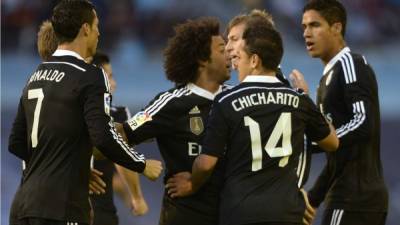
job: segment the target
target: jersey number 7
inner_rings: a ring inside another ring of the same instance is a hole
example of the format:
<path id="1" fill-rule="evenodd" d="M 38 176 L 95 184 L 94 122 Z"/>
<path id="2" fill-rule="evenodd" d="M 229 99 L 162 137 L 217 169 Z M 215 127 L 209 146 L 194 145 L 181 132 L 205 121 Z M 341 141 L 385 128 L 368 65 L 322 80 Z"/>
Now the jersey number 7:
<path id="1" fill-rule="evenodd" d="M 291 135 L 292 131 L 291 126 L 291 113 L 285 112 L 280 114 L 280 116 L 264 148 L 267 153 L 271 158 L 278 157 L 284 157 L 279 161 L 279 166 L 283 167 L 287 165 L 289 156 L 292 154 Z M 257 171 L 262 169 L 262 157 L 261 136 L 259 123 L 248 116 L 245 116 L 244 119 L 245 126 L 249 126 L 250 133 L 252 153 L 252 171 Z M 278 141 L 282 135 L 282 147 L 277 147 Z"/>
<path id="2" fill-rule="evenodd" d="M 37 146 L 38 142 L 38 127 L 41 109 L 43 98 L 44 100 L 44 94 L 42 88 L 38 88 L 40 89 L 33 89 L 28 91 L 28 99 L 38 99 L 36 105 L 34 113 L 34 116 L 32 130 L 31 135 L 32 147 L 34 148 Z"/>

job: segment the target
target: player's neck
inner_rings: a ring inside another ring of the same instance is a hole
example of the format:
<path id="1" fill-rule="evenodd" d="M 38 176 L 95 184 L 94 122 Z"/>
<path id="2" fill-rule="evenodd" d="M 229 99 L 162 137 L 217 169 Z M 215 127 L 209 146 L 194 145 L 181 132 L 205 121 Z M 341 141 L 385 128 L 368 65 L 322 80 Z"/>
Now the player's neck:
<path id="1" fill-rule="evenodd" d="M 83 58 L 86 58 L 87 56 L 87 51 L 85 46 L 82 46 L 82 44 L 78 42 L 74 41 L 73 42 L 67 43 L 63 43 L 58 45 L 57 49 L 66 50 L 72 51 L 77 53 L 78 54 Z"/>
<path id="2" fill-rule="evenodd" d="M 193 83 L 197 86 L 209 91 L 209 92 L 214 93 L 218 91 L 220 87 L 220 84 L 214 80 L 209 79 L 207 76 L 202 76 L 200 73 L 200 75 L 196 81 Z"/>
<path id="3" fill-rule="evenodd" d="M 276 75 L 275 71 L 271 70 L 263 69 L 265 68 L 259 67 L 261 68 L 256 68 L 252 70 L 250 75 L 254 75 L 258 76 L 256 75 L 263 76 L 276 76 Z"/>
<path id="4" fill-rule="evenodd" d="M 332 45 L 332 49 L 324 56 L 320 58 L 322 62 L 324 65 L 325 66 L 329 63 L 331 59 L 335 57 L 342 49 L 346 47 L 346 43 L 343 41 L 339 41 L 339 43 Z"/>

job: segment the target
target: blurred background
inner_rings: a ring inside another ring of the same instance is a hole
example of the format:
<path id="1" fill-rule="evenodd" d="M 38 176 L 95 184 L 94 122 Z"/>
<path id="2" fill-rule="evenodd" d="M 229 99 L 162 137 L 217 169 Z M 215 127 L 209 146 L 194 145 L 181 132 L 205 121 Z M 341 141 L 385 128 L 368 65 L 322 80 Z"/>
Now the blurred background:
<path id="1" fill-rule="evenodd" d="M 146 105 L 156 94 L 174 86 L 166 80 L 163 71 L 163 49 L 166 45 L 167 38 L 173 34 L 173 26 L 188 19 L 204 16 L 213 16 L 220 19 L 223 31 L 228 21 L 235 15 L 255 8 L 266 9 L 271 12 L 284 39 L 285 53 L 282 65 L 283 73 L 288 74 L 295 68 L 303 72 L 310 85 L 313 97 L 323 69 L 321 61 L 308 57 L 303 42 L 301 24 L 302 9 L 305 0 L 149 0 L 93 0 L 100 20 L 100 34 L 99 48 L 110 55 L 117 84 L 117 90 L 113 99 L 116 105 L 127 105 L 133 113 Z M 387 221 L 387 225 L 398 225 L 400 220 L 400 176 L 399 169 L 400 153 L 398 145 L 400 125 L 400 105 L 398 84 L 400 84 L 400 0 L 351 0 L 343 1 L 348 13 L 348 24 L 346 39 L 352 50 L 363 54 L 374 68 L 379 84 L 382 124 L 381 152 L 386 182 L 390 193 L 390 207 Z M 50 17 L 52 9 L 57 1 L 45 0 L 1 0 L 1 224 L 8 224 L 10 205 L 20 180 L 21 172 L 21 162 L 7 151 L 8 138 L 12 122 L 15 116 L 19 97 L 27 79 L 40 61 L 36 46 L 38 28 L 42 21 Z M 119 210 L 120 224 L 152 225 L 158 223 L 163 185 L 160 178 L 157 182 L 150 182 L 142 178 L 142 188 L 150 209 L 149 213 L 142 217 L 134 217 L 118 198 L 116 199 Z M 313 183 L 325 163 L 325 155 L 316 155 L 312 163 L 312 169 L 307 187 Z M 153 144 L 145 144 L 138 147 L 139 151 L 160 159 L 157 147 Z M 238 83 L 235 73 L 229 83 L 233 85 Z"/>

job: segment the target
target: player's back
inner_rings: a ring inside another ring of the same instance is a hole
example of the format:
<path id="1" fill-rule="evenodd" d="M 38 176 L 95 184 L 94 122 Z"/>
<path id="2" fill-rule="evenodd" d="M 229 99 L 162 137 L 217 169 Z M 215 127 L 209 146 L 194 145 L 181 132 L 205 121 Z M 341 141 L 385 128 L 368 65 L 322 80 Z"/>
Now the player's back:
<path id="1" fill-rule="evenodd" d="M 227 126 L 229 131 L 226 136 L 227 142 L 225 157 L 226 161 L 225 183 L 221 197 L 221 224 L 241 224 L 263 222 L 300 222 L 304 211 L 304 202 L 298 187 L 298 177 L 296 173 L 299 155 L 304 149 L 304 134 L 306 133 L 314 139 L 319 139 L 329 135 L 329 129 L 326 124 L 322 133 L 318 136 L 315 131 L 310 132 L 310 124 L 317 124 L 312 117 L 319 114 L 318 119 L 324 121 L 322 116 L 308 97 L 290 88 L 286 87 L 274 77 L 258 76 L 248 76 L 243 83 L 217 97 L 213 110 L 221 114 L 225 121 L 221 122 Z M 208 123 L 211 129 L 214 125 L 217 131 L 219 125 Z M 215 122 L 211 117 L 211 122 Z"/>
<path id="2" fill-rule="evenodd" d="M 83 104 L 86 92 L 97 83 L 104 86 L 105 78 L 100 76 L 101 70 L 87 64 L 82 60 L 69 55 L 54 57 L 51 61 L 40 64 L 27 83 L 22 95 L 21 101 L 25 114 L 27 129 L 28 150 L 31 155 L 25 171 L 20 193 L 23 200 L 20 216 L 38 217 L 59 220 L 73 219 L 72 222 L 86 222 L 89 208 L 88 199 L 88 189 L 89 161 L 91 153 L 91 144 L 85 118 L 85 111 Z"/>

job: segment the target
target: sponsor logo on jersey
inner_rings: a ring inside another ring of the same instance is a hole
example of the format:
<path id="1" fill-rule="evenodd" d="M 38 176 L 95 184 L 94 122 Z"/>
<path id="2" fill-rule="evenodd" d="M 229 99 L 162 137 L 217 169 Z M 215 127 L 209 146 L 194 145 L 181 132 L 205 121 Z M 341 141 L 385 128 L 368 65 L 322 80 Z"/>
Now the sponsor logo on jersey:
<path id="1" fill-rule="evenodd" d="M 130 119 L 127 121 L 132 130 L 133 131 L 145 123 L 152 120 L 152 117 L 146 112 L 139 112 Z"/>
<path id="2" fill-rule="evenodd" d="M 107 93 L 105 93 L 104 96 L 104 105 L 105 113 L 109 116 L 110 116 L 111 100 L 111 94 Z"/>
<path id="3" fill-rule="evenodd" d="M 190 120 L 190 129 L 192 133 L 196 135 L 200 135 L 203 132 L 204 128 L 203 122 L 201 117 L 191 117 Z"/>
<path id="4" fill-rule="evenodd" d="M 325 83 L 327 87 L 331 81 L 333 72 L 333 69 L 328 75 L 326 80 Z"/>

